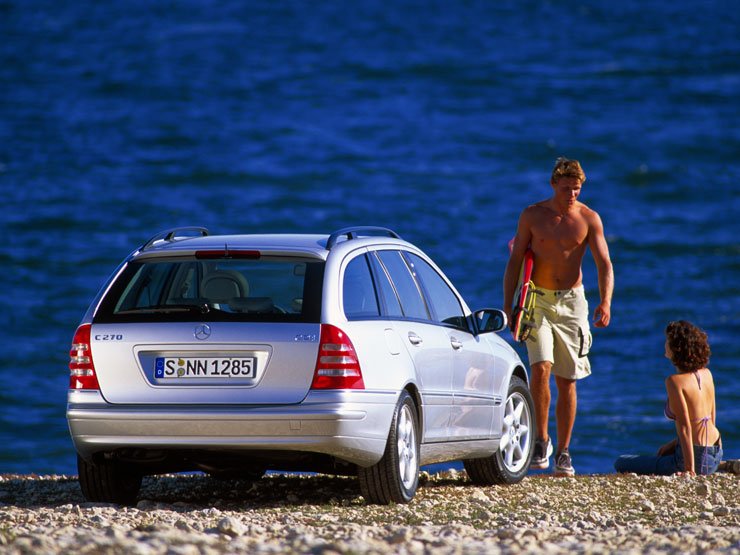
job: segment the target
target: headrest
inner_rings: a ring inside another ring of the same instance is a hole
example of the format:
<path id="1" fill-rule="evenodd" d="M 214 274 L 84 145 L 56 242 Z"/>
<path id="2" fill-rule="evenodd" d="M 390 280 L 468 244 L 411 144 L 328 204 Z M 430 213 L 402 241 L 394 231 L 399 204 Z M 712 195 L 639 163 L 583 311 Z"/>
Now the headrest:
<path id="1" fill-rule="evenodd" d="M 243 274 L 235 270 L 217 270 L 206 275 L 203 280 L 201 286 L 201 296 L 216 302 L 223 302 L 233 298 L 239 298 L 248 296 L 249 292 L 249 287 L 246 279 Z"/>

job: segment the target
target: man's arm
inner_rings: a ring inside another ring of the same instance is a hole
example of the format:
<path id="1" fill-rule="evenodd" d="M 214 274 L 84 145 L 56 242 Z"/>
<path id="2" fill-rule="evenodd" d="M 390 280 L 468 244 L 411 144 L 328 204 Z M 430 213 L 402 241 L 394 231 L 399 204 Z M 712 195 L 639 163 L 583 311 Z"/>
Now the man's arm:
<path id="1" fill-rule="evenodd" d="M 517 284 L 521 267 L 525 253 L 530 244 L 532 235 L 529 220 L 529 216 L 526 208 L 520 216 L 509 259 L 506 268 L 504 276 L 504 303 L 503 307 L 511 323 L 513 297 Z"/>
<path id="2" fill-rule="evenodd" d="M 589 246 L 597 268 L 598 276 L 598 282 L 600 294 L 600 303 L 594 311 L 594 323 L 595 327 L 604 327 L 609 326 L 611 310 L 611 304 L 614 285 L 614 274 L 604 233 L 603 224 L 598 214 L 593 210 L 590 220 L 589 231 Z"/>

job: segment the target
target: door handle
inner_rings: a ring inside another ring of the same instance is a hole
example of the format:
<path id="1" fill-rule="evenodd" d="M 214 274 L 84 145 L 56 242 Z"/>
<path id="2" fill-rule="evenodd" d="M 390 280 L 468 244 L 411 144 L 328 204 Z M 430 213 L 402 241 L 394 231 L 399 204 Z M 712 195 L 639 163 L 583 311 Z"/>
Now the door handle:
<path id="1" fill-rule="evenodd" d="M 455 350 L 459 350 L 463 347 L 463 343 L 456 338 L 451 336 L 450 341 L 451 345 Z"/>
<path id="2" fill-rule="evenodd" d="M 409 332 L 408 334 L 408 338 L 411 344 L 414 345 L 420 345 L 423 341 L 423 339 L 415 333 L 413 332 Z"/>

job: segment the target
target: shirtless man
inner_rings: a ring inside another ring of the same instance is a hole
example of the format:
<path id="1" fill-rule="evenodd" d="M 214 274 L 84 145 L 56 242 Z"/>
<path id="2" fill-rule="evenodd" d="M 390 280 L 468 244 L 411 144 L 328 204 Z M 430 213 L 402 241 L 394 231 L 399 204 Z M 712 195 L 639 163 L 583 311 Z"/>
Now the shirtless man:
<path id="1" fill-rule="evenodd" d="M 504 278 L 504 309 L 511 318 L 513 299 L 525 251 L 529 246 L 534 254 L 533 282 L 537 291 L 533 328 L 526 342 L 531 370 L 531 392 L 534 400 L 537 434 L 531 468 L 544 469 L 549 467 L 549 458 L 552 454 L 552 443 L 548 435 L 548 415 L 550 404 L 550 373 L 554 374 L 558 393 L 556 405 L 557 443 L 554 474 L 571 476 L 575 474 L 568 449 L 577 408 L 576 381 L 592 373 L 587 356 L 591 345 L 587 304 L 582 283 L 581 263 L 589 246 L 597 268 L 600 302 L 594 313 L 594 326 L 605 327 L 609 324 L 614 277 L 602 223 L 598 214 L 577 200 L 586 177 L 578 161 L 559 157 L 554 167 L 550 183 L 553 189 L 552 197 L 528 207 L 522 212 Z"/>

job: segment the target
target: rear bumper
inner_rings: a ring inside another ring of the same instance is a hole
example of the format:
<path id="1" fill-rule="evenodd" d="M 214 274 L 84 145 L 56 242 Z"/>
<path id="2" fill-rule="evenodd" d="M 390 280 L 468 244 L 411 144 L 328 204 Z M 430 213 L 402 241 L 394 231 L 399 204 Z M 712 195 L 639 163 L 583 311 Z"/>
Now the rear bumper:
<path id="1" fill-rule="evenodd" d="M 361 466 L 369 466 L 379 461 L 384 451 L 397 398 L 396 392 L 343 391 L 311 392 L 301 404 L 276 406 L 243 406 L 113 405 L 106 402 L 98 392 L 69 391 L 67 416 L 70 432 L 76 449 L 82 457 L 87 458 L 95 453 L 127 448 L 158 449 L 200 449 L 216 451 L 264 450 L 296 451 L 324 454 Z"/>

